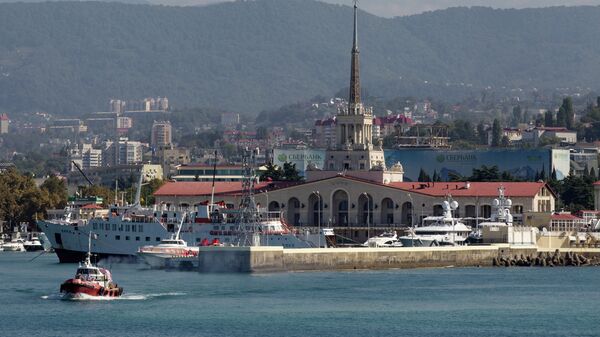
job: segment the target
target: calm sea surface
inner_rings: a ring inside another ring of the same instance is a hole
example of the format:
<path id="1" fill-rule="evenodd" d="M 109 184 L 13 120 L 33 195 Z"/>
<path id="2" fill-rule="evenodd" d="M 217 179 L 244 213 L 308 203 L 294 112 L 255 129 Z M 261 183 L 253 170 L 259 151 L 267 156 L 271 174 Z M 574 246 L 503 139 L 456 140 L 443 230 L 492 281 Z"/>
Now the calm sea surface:
<path id="1" fill-rule="evenodd" d="M 61 301 L 58 295 L 60 283 L 74 274 L 76 266 L 72 264 L 58 264 L 55 255 L 44 255 L 30 262 L 38 253 L 16 253 L 0 252 L 0 336 L 316 336 L 600 336 L 600 268 L 466 268 L 341 272 L 281 273 L 275 274 L 201 274 L 194 272 L 173 272 L 150 270 L 135 264 L 115 264 L 111 266 L 114 280 L 126 290 L 123 299 L 95 301 Z"/>

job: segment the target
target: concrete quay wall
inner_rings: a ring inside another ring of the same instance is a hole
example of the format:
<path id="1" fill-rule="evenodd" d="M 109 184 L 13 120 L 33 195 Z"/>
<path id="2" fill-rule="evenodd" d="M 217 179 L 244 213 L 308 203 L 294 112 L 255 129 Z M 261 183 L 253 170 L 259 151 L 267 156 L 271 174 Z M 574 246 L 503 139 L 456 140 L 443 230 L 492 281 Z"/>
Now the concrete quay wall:
<path id="1" fill-rule="evenodd" d="M 532 255 L 537 253 L 537 248 L 533 246 L 520 246 L 495 245 L 489 246 L 429 247 L 393 248 L 333 248 L 285 249 L 281 247 L 201 247 L 199 255 L 199 271 L 204 272 L 263 272 L 369 269 L 440 267 L 454 266 L 458 267 L 479 266 L 491 266 L 494 258 L 499 256 Z"/>

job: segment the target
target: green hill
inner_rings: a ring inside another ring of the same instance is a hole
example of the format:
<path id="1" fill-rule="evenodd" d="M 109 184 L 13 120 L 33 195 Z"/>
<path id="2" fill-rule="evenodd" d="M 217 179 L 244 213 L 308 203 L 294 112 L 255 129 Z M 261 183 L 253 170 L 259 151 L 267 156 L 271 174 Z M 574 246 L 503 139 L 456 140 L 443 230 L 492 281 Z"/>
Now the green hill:
<path id="1" fill-rule="evenodd" d="M 166 95 L 175 106 L 209 106 L 254 113 L 263 109 L 306 99 L 321 94 L 332 94 L 348 84 L 350 58 L 352 13 L 350 7 L 326 4 L 307 0 L 259 0 L 228 3 L 203 7 L 172 7 L 93 2 L 0 3 L 0 110 L 10 112 L 41 109 L 52 112 L 78 113 L 108 109 L 109 98 L 137 98 Z M 363 84 L 373 93 L 392 96 L 415 94 L 449 95 L 463 90 L 457 83 L 470 83 L 475 88 L 485 86 L 522 86 L 548 88 L 572 86 L 600 88 L 600 46 L 596 33 L 600 31 L 600 7 L 558 7 L 545 9 L 515 10 L 495 10 L 484 8 L 458 8 L 387 20 L 361 12 L 359 32 Z"/>

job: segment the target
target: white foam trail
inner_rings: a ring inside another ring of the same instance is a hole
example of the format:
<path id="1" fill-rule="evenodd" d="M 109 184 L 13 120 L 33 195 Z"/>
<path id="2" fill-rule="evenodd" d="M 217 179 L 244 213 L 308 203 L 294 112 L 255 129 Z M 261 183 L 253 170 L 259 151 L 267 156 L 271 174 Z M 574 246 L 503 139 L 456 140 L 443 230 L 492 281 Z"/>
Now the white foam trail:
<path id="1" fill-rule="evenodd" d="M 66 295 L 61 293 L 46 295 L 40 297 L 41 299 L 54 300 L 60 300 L 83 301 L 104 301 L 127 300 L 145 300 L 162 297 L 177 296 L 182 296 L 187 294 L 180 292 L 169 292 L 167 293 L 145 294 L 125 294 L 119 297 L 114 297 L 92 296 L 86 294 Z"/>

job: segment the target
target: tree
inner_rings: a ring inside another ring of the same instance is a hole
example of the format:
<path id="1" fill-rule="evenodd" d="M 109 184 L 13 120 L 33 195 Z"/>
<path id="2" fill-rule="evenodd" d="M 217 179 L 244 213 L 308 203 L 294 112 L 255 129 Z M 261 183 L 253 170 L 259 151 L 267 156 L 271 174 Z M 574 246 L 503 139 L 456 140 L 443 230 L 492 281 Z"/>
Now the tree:
<path id="1" fill-rule="evenodd" d="M 432 179 L 433 182 L 439 182 L 441 181 L 441 177 L 442 176 L 438 175 L 437 170 L 434 170 L 433 176 Z"/>
<path id="2" fill-rule="evenodd" d="M 423 168 L 421 168 L 419 174 L 418 181 L 421 182 L 430 182 L 431 180 L 430 176 L 427 174 Z"/>
<path id="3" fill-rule="evenodd" d="M 285 162 L 283 168 L 282 180 L 287 181 L 299 181 L 303 180 L 302 175 L 301 177 L 297 168 L 296 169 L 296 164 L 288 163 L 290 162 Z"/>
<path id="4" fill-rule="evenodd" d="M 268 129 L 264 126 L 259 126 L 256 130 L 256 139 L 261 140 L 265 140 L 269 138 Z"/>
<path id="5" fill-rule="evenodd" d="M 80 191 L 82 197 L 101 197 L 103 200 L 103 204 L 105 207 L 116 202 L 114 198 L 114 192 L 109 189 L 109 188 L 97 185 L 88 186 L 82 187 Z"/>
<path id="6" fill-rule="evenodd" d="M 573 129 L 574 125 L 574 115 L 573 102 L 571 97 L 567 97 L 563 99 L 563 102 L 561 108 L 564 112 L 565 127 L 570 130 Z"/>
<path id="7" fill-rule="evenodd" d="M 501 180 L 501 177 L 498 166 L 493 166 L 489 167 L 485 165 L 482 165 L 481 168 L 474 168 L 472 171 L 472 175 L 467 179 L 470 181 L 474 181 L 478 182 L 485 181 L 497 181 Z"/>
<path id="8" fill-rule="evenodd" d="M 500 146 L 501 142 L 502 134 L 502 130 L 498 119 L 494 119 L 492 129 L 492 140 L 491 145 L 492 147 L 496 147 Z"/>
<path id="9" fill-rule="evenodd" d="M 280 181 L 282 177 L 283 172 L 282 172 L 281 168 L 280 168 L 272 163 L 267 163 L 266 168 L 266 170 L 261 173 L 260 178 L 263 181 L 270 180 L 268 179 L 275 181 Z"/>
<path id="10" fill-rule="evenodd" d="M 547 127 L 553 127 L 554 125 L 554 114 L 549 108 L 544 114 L 544 126 Z"/>
<path id="11" fill-rule="evenodd" d="M 557 173 L 555 168 L 553 168 L 552 171 L 550 178 L 550 181 L 557 181 Z"/>
<path id="12" fill-rule="evenodd" d="M 48 204 L 48 193 L 40 190 L 36 185 L 31 175 L 25 175 L 12 168 L 0 174 L 0 219 L 3 219 L 13 226 L 17 225 L 23 222 L 32 223 L 38 217 L 43 217 L 43 214 Z"/>
<path id="13" fill-rule="evenodd" d="M 556 123 L 555 125 L 559 127 L 566 127 L 567 125 L 567 113 L 564 107 L 562 106 L 561 106 L 558 111 L 556 117 Z"/>
<path id="14" fill-rule="evenodd" d="M 479 140 L 479 144 L 482 145 L 487 145 L 488 143 L 488 137 L 487 132 L 485 128 L 485 126 L 481 120 L 477 126 L 477 135 Z"/>
<path id="15" fill-rule="evenodd" d="M 522 111 L 520 105 L 518 105 L 514 107 L 513 108 L 512 115 L 513 113 L 512 120 L 512 125 L 515 126 L 522 122 Z"/>
<path id="16" fill-rule="evenodd" d="M 579 177 L 572 175 L 570 175 L 561 181 L 560 192 L 560 197 L 563 204 L 569 211 L 574 212 L 584 209 L 592 209 L 594 205 L 593 192 L 593 181 L 588 177 Z"/>
<path id="17" fill-rule="evenodd" d="M 504 147 L 509 147 L 510 145 L 510 141 L 508 137 L 509 136 L 503 135 L 505 136 L 502 136 L 501 142 L 501 146 Z"/>
<path id="18" fill-rule="evenodd" d="M 59 178 L 54 175 L 52 175 L 44 181 L 40 187 L 41 191 L 47 193 L 47 208 L 65 208 L 68 198 L 68 194 L 66 185 L 64 180 Z"/>

